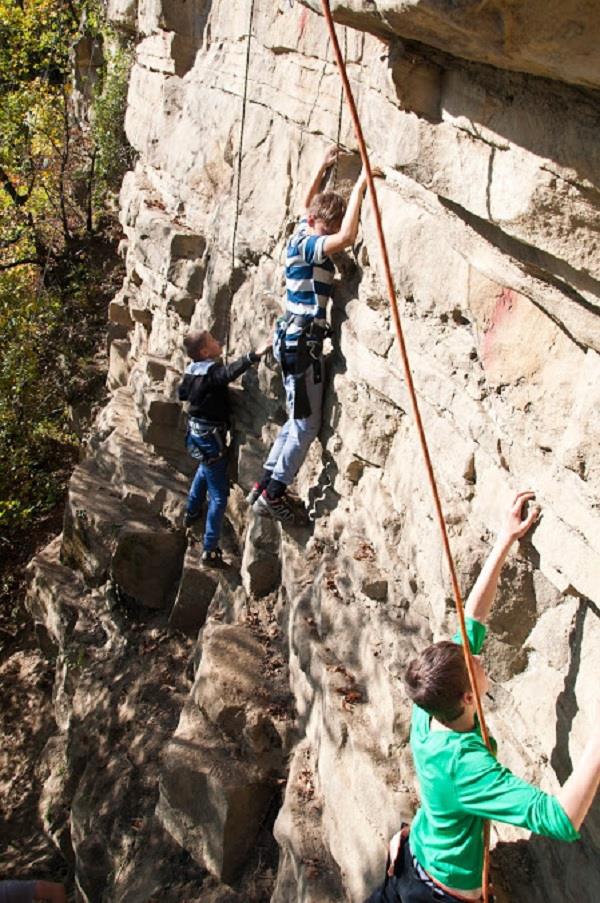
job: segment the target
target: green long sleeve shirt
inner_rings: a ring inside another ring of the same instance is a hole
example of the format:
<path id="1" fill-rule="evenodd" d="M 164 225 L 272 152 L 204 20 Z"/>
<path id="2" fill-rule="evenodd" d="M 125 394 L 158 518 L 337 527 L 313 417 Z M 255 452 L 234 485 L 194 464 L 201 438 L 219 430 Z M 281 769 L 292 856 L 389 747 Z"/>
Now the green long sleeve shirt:
<path id="1" fill-rule="evenodd" d="M 470 732 L 436 731 L 430 728 L 431 716 L 414 704 L 411 725 L 411 747 L 420 787 L 421 805 L 411 826 L 410 837 L 411 850 L 422 867 L 437 880 L 449 887 L 462 890 L 478 889 L 482 884 L 483 824 L 485 819 L 497 820 L 526 828 L 533 832 L 566 841 L 573 841 L 580 838 L 558 800 L 515 776 L 488 751 L 483 741 L 478 723 Z M 467 633 L 473 654 L 478 654 L 483 645 L 487 629 L 480 623 L 467 617 Z"/>

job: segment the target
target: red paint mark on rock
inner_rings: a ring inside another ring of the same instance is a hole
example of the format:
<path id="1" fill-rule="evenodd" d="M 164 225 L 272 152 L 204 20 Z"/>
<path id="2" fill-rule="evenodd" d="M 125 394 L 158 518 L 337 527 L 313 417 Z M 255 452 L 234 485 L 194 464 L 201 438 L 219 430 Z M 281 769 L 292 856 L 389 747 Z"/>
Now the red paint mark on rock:
<path id="1" fill-rule="evenodd" d="M 496 303 L 492 312 L 489 325 L 485 331 L 482 344 L 482 361 L 484 365 L 488 364 L 494 353 L 496 341 L 500 332 L 510 318 L 516 303 L 515 293 L 511 289 L 503 288 L 496 297 Z"/>
<path id="2" fill-rule="evenodd" d="M 305 6 L 300 12 L 298 18 L 298 37 L 300 40 L 303 36 L 308 22 L 308 10 Z"/>

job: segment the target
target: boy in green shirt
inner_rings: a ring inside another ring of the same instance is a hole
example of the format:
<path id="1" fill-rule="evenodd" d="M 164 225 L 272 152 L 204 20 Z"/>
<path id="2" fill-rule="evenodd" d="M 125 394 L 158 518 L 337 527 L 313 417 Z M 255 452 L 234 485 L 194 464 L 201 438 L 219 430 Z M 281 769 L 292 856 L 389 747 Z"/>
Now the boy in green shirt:
<path id="1" fill-rule="evenodd" d="M 411 725 L 411 747 L 420 787 L 421 803 L 409 832 L 405 826 L 390 842 L 390 862 L 384 886 L 369 898 L 368 903 L 420 903 L 428 901 L 482 900 L 483 825 L 486 819 L 502 821 L 565 841 L 578 840 L 578 830 L 592 802 L 600 781 L 600 731 L 590 740 L 577 767 L 556 796 L 549 795 L 513 775 L 487 749 L 483 742 L 459 637 L 431 645 L 409 664 L 405 679 L 409 695 L 414 703 Z M 513 543 L 527 532 L 539 515 L 536 507 L 523 517 L 524 505 L 535 497 L 531 492 L 517 493 L 506 522 L 470 594 L 465 609 L 468 639 L 474 656 L 474 672 L 480 696 L 488 690 L 488 680 L 478 656 L 487 633 L 484 625 L 494 598 L 502 566 Z"/>

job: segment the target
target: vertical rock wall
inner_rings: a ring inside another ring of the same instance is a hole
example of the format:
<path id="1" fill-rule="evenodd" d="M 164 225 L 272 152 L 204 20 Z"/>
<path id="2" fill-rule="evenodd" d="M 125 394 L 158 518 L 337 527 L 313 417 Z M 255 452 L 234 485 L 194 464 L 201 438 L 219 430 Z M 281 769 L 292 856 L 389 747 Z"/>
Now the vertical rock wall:
<path id="1" fill-rule="evenodd" d="M 183 422 L 175 390 L 185 362 L 180 341 L 189 326 L 229 332 L 232 357 L 251 348 L 268 333 L 282 305 L 282 253 L 303 193 L 325 149 L 338 135 L 345 150 L 338 178 L 355 177 L 359 163 L 347 113 L 340 114 L 340 85 L 323 21 L 308 5 L 255 1 L 249 69 L 245 69 L 250 4 L 235 0 L 110 0 L 113 21 L 139 33 L 125 126 L 139 158 L 123 184 L 121 204 L 127 279 L 110 308 L 110 399 L 72 484 L 60 555 L 85 581 L 100 610 L 108 590 L 170 616 L 171 624 L 193 635 L 207 617 L 195 651 L 195 683 L 162 759 L 158 817 L 176 840 L 220 881 L 236 885 L 264 824 L 280 806 L 274 828 L 280 859 L 269 892 L 274 903 L 361 902 L 381 875 L 386 838 L 417 804 L 407 739 L 409 710 L 399 676 L 416 649 L 454 629 L 450 590 L 393 335 L 368 199 L 363 206 L 361 235 L 352 253 L 340 255 L 323 427 L 297 482 L 315 517 L 310 529 L 281 533 L 279 527 L 254 522 L 242 499 L 284 414 L 278 375 L 268 363 L 247 374 L 236 394 L 235 480 L 224 543 L 231 567 L 215 578 L 198 568 L 198 549 L 180 526 L 189 466 L 182 452 Z M 491 624 L 488 659 L 493 679 L 489 719 L 506 765 L 552 792 L 565 779 L 593 723 L 600 645 L 599 445 L 600 331 L 598 324 L 599 103 L 597 70 L 582 64 L 597 44 L 598 26 L 590 4 L 531 4 L 520 18 L 511 4 L 353 3 L 332 4 L 344 24 L 340 35 L 372 159 L 386 174 L 377 187 L 415 381 L 464 591 L 468 591 L 514 489 L 532 486 L 544 511 L 538 528 L 509 559 Z M 498 825 L 494 835 L 501 899 L 534 903 L 598 899 L 600 822 L 597 804 L 577 846 L 536 839 L 524 847 L 524 832 Z M 95 896 L 86 877 L 86 900 L 140 899 L 165 878 L 157 872 L 135 891 L 131 866 Z M 60 647 L 66 631 L 48 598 L 47 561 L 39 563 L 31 604 Z M 107 862 L 119 862 L 118 841 L 98 823 L 95 836 Z M 245 74 L 248 96 L 240 183 L 236 179 Z M 564 28 L 558 41 L 543 16 L 559 15 Z M 238 190 L 237 245 L 231 251 Z"/>

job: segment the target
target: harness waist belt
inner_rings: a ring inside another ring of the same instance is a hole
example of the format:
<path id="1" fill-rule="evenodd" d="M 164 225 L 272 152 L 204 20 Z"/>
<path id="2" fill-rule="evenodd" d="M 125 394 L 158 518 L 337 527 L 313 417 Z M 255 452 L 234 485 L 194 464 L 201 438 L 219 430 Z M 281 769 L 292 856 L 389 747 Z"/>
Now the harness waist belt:
<path id="1" fill-rule="evenodd" d="M 206 420 L 197 417 L 189 416 L 188 419 L 188 425 L 191 433 L 197 435 L 202 433 L 218 431 L 221 432 L 228 432 L 228 424 L 225 422 L 218 422 Z"/>

